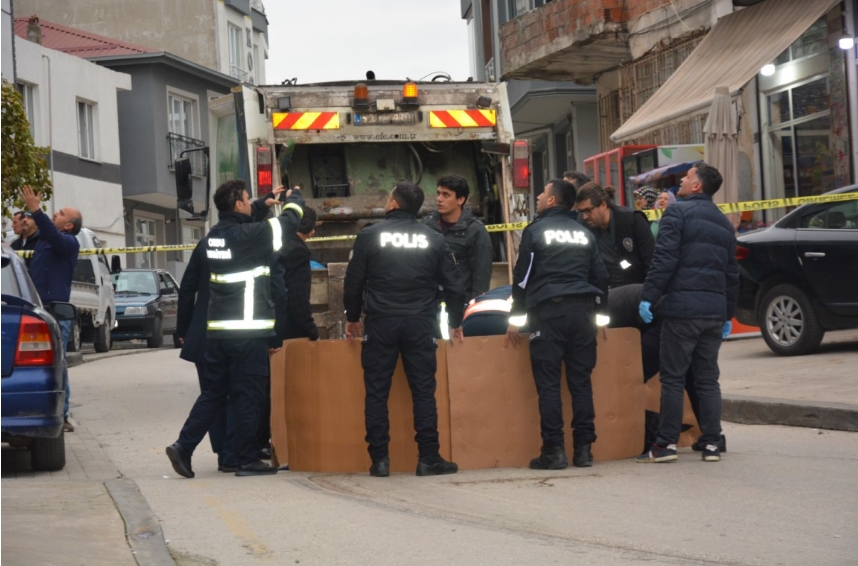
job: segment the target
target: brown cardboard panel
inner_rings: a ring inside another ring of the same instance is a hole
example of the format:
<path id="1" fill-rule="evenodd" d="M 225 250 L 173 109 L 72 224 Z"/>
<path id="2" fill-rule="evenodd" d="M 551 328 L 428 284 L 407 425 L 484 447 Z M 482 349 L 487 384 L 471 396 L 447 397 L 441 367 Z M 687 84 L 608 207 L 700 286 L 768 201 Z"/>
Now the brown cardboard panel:
<path id="1" fill-rule="evenodd" d="M 541 446 L 537 397 L 530 369 L 529 350 L 526 339 L 517 349 L 502 347 L 503 336 L 469 338 L 454 346 L 439 341 L 436 399 L 438 403 L 441 455 L 458 463 L 461 469 L 526 466 Z M 272 433 L 277 454 L 288 453 L 288 463 L 295 471 L 345 472 L 366 472 L 371 462 L 366 452 L 363 412 L 364 388 L 358 341 L 287 341 L 272 366 Z M 607 340 L 598 340 L 598 363 L 592 375 L 598 440 L 594 447 L 594 456 L 599 460 L 637 456 L 640 450 L 644 424 L 644 391 L 640 357 L 639 334 L 632 329 L 608 329 Z M 392 471 L 413 472 L 417 458 L 410 391 L 400 362 L 395 370 L 389 403 L 391 428 L 390 454 Z M 563 384 L 567 444 L 571 456 L 571 402 L 567 388 Z"/>
<path id="2" fill-rule="evenodd" d="M 297 471 L 366 472 L 371 464 L 365 441 L 363 372 L 360 361 L 360 343 L 340 340 L 311 342 L 304 340 L 284 341 L 284 347 L 278 355 L 287 361 L 280 374 L 272 373 L 272 423 L 279 420 L 279 424 L 271 427 L 277 452 L 288 450 L 290 468 Z M 400 361 L 394 373 L 389 402 L 390 416 L 390 450 L 392 471 L 415 471 L 417 460 L 417 449 L 414 440 L 413 416 L 410 390 Z M 439 372 L 439 385 L 436 391 L 439 413 L 439 432 L 442 456 L 450 457 L 449 408 L 445 372 Z M 445 368 L 447 359 L 439 348 L 439 367 Z"/>
<path id="3" fill-rule="evenodd" d="M 684 392 L 684 401 L 683 424 L 691 425 L 691 428 L 686 431 L 681 433 L 677 446 L 680 447 L 690 447 L 697 439 L 701 433 L 690 403 L 687 392 Z M 646 411 L 660 412 L 660 375 L 658 373 L 645 384 L 646 396 Z"/>
<path id="4" fill-rule="evenodd" d="M 282 407 L 285 400 L 285 354 L 282 347 L 278 352 L 270 357 L 270 372 L 271 378 L 270 382 L 272 411 L 270 417 L 270 423 L 273 451 L 271 464 L 279 467 L 288 463 L 288 453 L 286 423 L 284 419 L 277 417 L 283 414 Z M 275 415 L 274 407 L 278 407 L 281 411 Z"/>
<path id="5" fill-rule="evenodd" d="M 605 336 L 599 331 L 597 343 L 597 363 L 591 378 L 593 389 L 596 417 L 595 422 L 597 441 L 593 446 L 594 459 L 598 461 L 622 459 L 639 455 L 645 430 L 643 374 L 639 331 L 631 328 L 607 329 Z M 571 397 L 568 393 L 568 389 L 564 388 L 564 409 L 567 425 L 571 422 Z M 572 444 L 571 431 L 565 435 L 568 455 L 572 454 Z"/>
<path id="6" fill-rule="evenodd" d="M 516 350 L 512 346 L 503 349 L 504 336 L 467 337 L 463 344 L 457 344 L 447 351 L 453 457 L 461 469 L 475 469 L 499 467 L 523 467 L 538 453 L 541 443 L 539 433 L 539 418 L 536 391 L 530 368 L 528 341 L 526 335 Z"/>
<path id="7" fill-rule="evenodd" d="M 504 336 L 467 338 L 463 347 L 448 349 L 453 456 L 461 469 L 475 469 L 495 467 L 523 467 L 538 454 L 541 443 L 537 395 L 530 367 L 529 348 L 526 338 L 517 349 L 503 347 Z M 592 376 L 598 441 L 593 447 L 594 459 L 605 460 L 632 457 L 639 455 L 644 433 L 644 398 L 639 333 L 632 329 L 608 329 L 608 340 L 599 339 L 597 365 Z M 567 453 L 572 454 L 571 417 L 571 400 L 563 373 L 561 380 Z"/>

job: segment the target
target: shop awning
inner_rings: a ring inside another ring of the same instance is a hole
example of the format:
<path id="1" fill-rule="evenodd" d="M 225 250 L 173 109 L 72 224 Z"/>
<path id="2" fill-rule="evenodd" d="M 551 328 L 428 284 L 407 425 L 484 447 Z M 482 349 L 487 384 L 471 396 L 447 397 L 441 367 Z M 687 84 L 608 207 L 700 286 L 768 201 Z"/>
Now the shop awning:
<path id="1" fill-rule="evenodd" d="M 688 162 L 668 165 L 634 176 L 630 177 L 630 180 L 639 185 L 645 185 L 669 176 L 687 172 L 697 161 Z"/>
<path id="2" fill-rule="evenodd" d="M 767 0 L 720 19 L 692 53 L 658 90 L 610 137 L 616 143 L 639 138 L 653 130 L 694 115 L 707 112 L 717 86 L 728 86 L 731 94 L 735 94 L 759 72 L 762 66 L 773 61 L 818 19 L 839 2 L 839 0 Z"/>

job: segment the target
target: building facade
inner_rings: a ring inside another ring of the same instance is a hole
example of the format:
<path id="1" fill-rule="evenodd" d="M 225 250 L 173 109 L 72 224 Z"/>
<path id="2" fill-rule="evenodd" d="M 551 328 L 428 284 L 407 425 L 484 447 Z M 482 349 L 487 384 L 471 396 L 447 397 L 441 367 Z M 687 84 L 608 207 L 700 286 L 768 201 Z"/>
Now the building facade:
<path id="1" fill-rule="evenodd" d="M 506 78 L 557 80 L 566 76 L 580 83 L 595 84 L 598 96 L 599 144 L 604 152 L 620 145 L 650 144 L 659 146 L 703 143 L 703 128 L 716 86 L 729 86 L 739 130 L 739 178 L 732 197 L 738 201 L 816 194 L 855 182 L 858 172 L 858 155 L 854 141 L 858 138 L 856 48 L 840 49 L 839 39 L 855 36 L 855 1 L 817 0 L 560 0 L 542 3 L 532 0 L 528 10 L 500 27 L 500 57 Z M 768 213 L 767 221 L 779 217 L 780 211 Z M 529 4 L 515 0 L 508 4 Z"/>
<path id="2" fill-rule="evenodd" d="M 532 189 L 528 204 L 533 211 L 535 196 L 539 194 L 548 181 L 562 176 L 565 171 L 580 169 L 585 158 L 599 152 L 597 100 L 595 85 L 575 82 L 568 73 L 545 77 L 510 77 L 506 62 L 501 56 L 502 47 L 500 30 L 509 22 L 545 3 L 539 0 L 526 2 L 511 0 L 461 0 L 462 16 L 468 24 L 471 73 L 475 80 L 484 81 L 506 80 L 515 137 L 529 139 L 532 153 Z"/>
<path id="3" fill-rule="evenodd" d="M 166 52 L 124 42 L 41 20 L 40 32 L 43 43 L 57 50 L 65 61 L 74 61 L 76 66 L 85 65 L 102 73 L 125 77 L 128 88 L 113 99 L 113 121 L 102 120 L 97 108 L 92 113 L 92 122 L 102 129 L 110 127 L 110 138 L 94 140 L 94 160 L 109 154 L 124 165 L 113 171 L 118 209 L 115 222 L 120 241 L 113 237 L 112 245 L 129 247 L 159 245 L 194 244 L 204 233 L 203 221 L 191 219 L 187 213 L 178 212 L 174 163 L 185 151 L 191 160 L 195 211 L 202 211 L 206 204 L 206 158 L 201 149 L 210 144 L 208 100 L 228 94 L 238 83 L 236 79 Z M 164 267 L 180 279 L 189 255 L 183 252 L 154 252 L 126 255 L 127 267 Z M 53 90 L 66 91 L 73 77 L 64 70 L 64 75 L 58 78 Z M 101 200 L 93 198 L 90 203 L 82 193 L 78 201 L 69 203 L 83 210 L 83 206 L 100 206 Z M 15 20 L 18 36 L 26 35 L 27 17 Z M 36 111 L 32 123 L 41 124 L 41 115 Z M 24 79 L 21 73 L 23 62 L 19 54 L 19 82 Z M 40 145 L 54 145 L 51 141 L 36 139 Z M 102 83 L 86 76 L 93 87 Z M 81 132 L 70 124 L 66 132 Z M 84 213 L 86 226 L 93 224 Z"/>
<path id="4" fill-rule="evenodd" d="M 262 0 L 148 0 L 144 2 L 132 0 L 15 0 L 15 10 L 18 16 L 38 15 L 42 19 L 87 32 L 146 47 L 158 51 L 166 51 L 180 58 L 251 84 L 265 84 L 265 61 L 268 57 L 268 24 Z"/>
<path id="5" fill-rule="evenodd" d="M 125 246 L 120 145 L 118 97 L 130 91 L 132 84 L 131 77 L 27 40 L 25 36 L 15 35 L 17 86 L 22 95 L 35 145 L 50 147 L 49 165 L 54 197 L 46 203 L 48 214 L 66 206 L 73 206 L 81 210 L 84 226 L 93 231 L 106 246 Z"/>

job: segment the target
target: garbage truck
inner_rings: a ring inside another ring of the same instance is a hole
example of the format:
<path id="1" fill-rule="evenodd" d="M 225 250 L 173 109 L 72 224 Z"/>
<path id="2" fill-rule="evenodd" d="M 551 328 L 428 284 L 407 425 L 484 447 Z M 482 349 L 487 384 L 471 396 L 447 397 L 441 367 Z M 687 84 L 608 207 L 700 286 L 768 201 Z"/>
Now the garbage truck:
<path id="1" fill-rule="evenodd" d="M 421 186 L 427 195 L 422 213 L 433 211 L 437 179 L 452 172 L 464 176 L 472 190 L 466 206 L 488 226 L 530 220 L 530 150 L 527 140 L 514 140 L 506 86 L 502 83 L 367 80 L 261 86 L 239 85 L 228 95 L 210 100 L 209 193 L 227 179 L 245 179 L 254 198 L 265 194 L 278 185 L 302 188 L 306 204 L 316 210 L 320 222 L 314 239 L 309 242 L 315 261 L 333 267 L 348 261 L 353 237 L 362 227 L 384 218 L 384 205 L 395 182 L 404 178 Z M 492 284 L 508 284 L 516 239 L 507 231 L 492 231 L 496 277 Z M 331 310 L 341 319 L 339 299 L 319 292 L 317 310 Z M 331 267 L 327 277 L 314 273 L 314 285 L 330 288 Z M 179 208 L 191 198 L 188 193 L 179 195 Z"/>

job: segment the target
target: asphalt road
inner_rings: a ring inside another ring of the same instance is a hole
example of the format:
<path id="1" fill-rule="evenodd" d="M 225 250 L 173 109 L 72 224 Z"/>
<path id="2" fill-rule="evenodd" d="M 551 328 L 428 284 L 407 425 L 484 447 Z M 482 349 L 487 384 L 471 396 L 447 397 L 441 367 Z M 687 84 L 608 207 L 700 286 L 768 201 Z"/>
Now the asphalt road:
<path id="1" fill-rule="evenodd" d="M 118 357 L 114 353 L 72 369 L 74 420 L 91 436 L 119 476 L 134 481 L 159 521 L 176 563 L 183 566 L 265 564 L 529 564 L 536 563 L 615 564 L 855 564 L 858 547 L 858 434 L 787 427 L 724 424 L 730 450 L 719 464 L 704 463 L 686 448 L 675 465 L 641 465 L 629 460 L 601 463 L 590 469 L 541 472 L 519 469 L 473 471 L 437 478 L 418 478 L 407 473 L 380 480 L 366 476 L 284 472 L 272 477 L 240 478 L 216 472 L 216 460 L 204 442 L 194 456 L 195 480 L 177 478 L 164 454 L 164 447 L 174 441 L 198 390 L 193 365 L 179 360 L 177 350 L 165 349 Z M 845 373 L 841 355 L 852 356 L 854 346 L 810 358 L 810 369 L 796 370 L 797 359 L 771 357 L 749 340 L 726 344 L 722 359 L 726 382 L 738 368 L 756 394 L 790 395 L 787 383 L 798 386 L 812 377 Z M 770 373 L 770 387 L 751 382 L 762 372 Z M 3 478 L 4 500 L 11 480 Z"/>

